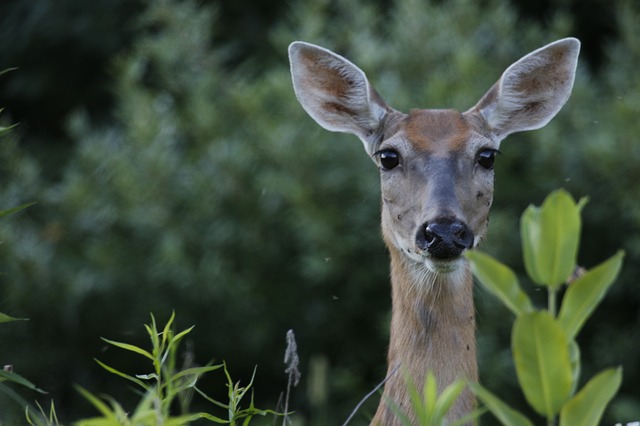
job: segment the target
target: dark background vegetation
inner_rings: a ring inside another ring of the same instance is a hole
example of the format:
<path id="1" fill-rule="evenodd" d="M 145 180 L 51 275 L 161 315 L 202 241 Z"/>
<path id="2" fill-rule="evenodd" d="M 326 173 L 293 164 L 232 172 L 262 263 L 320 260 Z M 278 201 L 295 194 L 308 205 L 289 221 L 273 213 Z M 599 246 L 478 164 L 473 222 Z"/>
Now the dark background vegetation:
<path id="1" fill-rule="evenodd" d="M 45 396 L 19 391 L 28 402 L 54 400 L 60 418 L 66 422 L 94 413 L 73 388 L 74 384 L 130 402 L 136 398 L 120 380 L 97 367 L 95 357 L 128 372 L 146 372 L 145 366 L 101 342 L 100 336 L 143 345 L 150 311 L 162 324 L 175 309 L 180 327 L 196 325 L 188 346 L 198 363 L 226 359 L 233 376 L 246 382 L 257 364 L 256 405 L 274 408 L 286 384 L 283 360 L 286 329 L 295 329 L 304 376 L 291 401 L 300 425 L 340 424 L 363 395 L 384 377 L 389 301 L 387 256 L 379 234 L 377 173 L 354 137 L 330 134 L 315 126 L 295 101 L 288 76 L 287 43 L 297 39 L 323 44 L 359 63 L 388 102 L 401 110 L 417 107 L 468 109 L 512 62 L 536 47 L 571 34 L 584 42 L 574 94 L 560 115 L 546 129 L 512 137 L 504 143 L 497 167 L 496 193 L 490 235 L 482 248 L 521 271 L 518 216 L 529 203 L 540 203 L 546 193 L 562 185 L 577 197 L 588 196 L 580 262 L 590 268 L 622 248 L 628 252 L 622 276 L 581 335 L 584 380 L 608 365 L 624 366 L 624 384 L 604 419 L 606 424 L 640 419 L 640 292 L 636 291 L 640 260 L 640 119 L 640 11 L 637 2 L 594 0 L 536 1 L 367 1 L 296 0 L 285 2 L 78 0 L 7 0 L 0 2 L 0 69 L 19 68 L 0 77 L 0 103 L 3 123 L 20 122 L 18 128 L 0 141 L 0 209 L 35 200 L 38 204 L 0 223 L 0 311 L 31 320 L 0 326 L 0 365 L 8 364 L 50 393 Z M 510 403 L 523 408 L 509 356 L 510 313 L 481 291 L 476 292 L 480 370 L 483 383 Z M 0 424 L 23 424 L 23 409 L 11 393 L 0 394 Z M 224 393 L 223 379 L 214 373 L 202 385 L 212 393 Z M 353 424 L 365 424 L 374 401 Z"/>

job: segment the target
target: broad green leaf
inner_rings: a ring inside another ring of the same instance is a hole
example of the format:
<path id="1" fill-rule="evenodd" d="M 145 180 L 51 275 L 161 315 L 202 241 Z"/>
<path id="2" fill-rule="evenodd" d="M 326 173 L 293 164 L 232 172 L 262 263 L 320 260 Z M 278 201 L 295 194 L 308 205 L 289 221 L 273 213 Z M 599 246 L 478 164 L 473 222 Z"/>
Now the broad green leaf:
<path id="1" fill-rule="evenodd" d="M 503 425 L 510 426 L 533 426 L 532 422 L 519 412 L 510 407 L 497 397 L 478 383 L 470 383 L 469 385 L 474 394 L 482 401 L 493 414 Z"/>
<path id="2" fill-rule="evenodd" d="M 10 316 L 3 313 L 0 313 L 0 323 L 3 323 L 17 321 L 23 321 L 28 319 L 22 318 L 15 318 Z"/>
<path id="3" fill-rule="evenodd" d="M 533 281 L 540 285 L 546 285 L 554 289 L 566 281 L 575 268 L 579 242 L 581 225 L 580 211 L 584 203 L 582 199 L 578 205 L 565 190 L 558 190 L 551 193 L 545 200 L 540 208 L 531 206 L 526 209 L 521 218 L 521 230 L 524 260 L 526 271 Z"/>
<path id="4" fill-rule="evenodd" d="M 539 413 L 549 418 L 553 418 L 559 411 L 570 395 L 572 384 L 572 371 L 569 350 L 569 344 L 565 331 L 547 311 L 539 311 L 522 315 L 517 318 L 514 324 L 512 336 L 512 349 L 517 376 L 521 387 L 529 404 Z"/>
<path id="5" fill-rule="evenodd" d="M 542 244 L 541 217 L 541 213 L 540 208 L 530 205 L 523 213 L 521 217 L 521 233 L 523 257 L 525 269 L 529 277 L 536 283 L 542 285 L 546 282 L 544 273 L 542 270 L 541 259 L 538 254 L 539 248 Z"/>
<path id="6" fill-rule="evenodd" d="M 9 381 L 20 385 L 32 390 L 42 393 L 47 393 L 39 388 L 34 384 L 20 375 L 16 373 L 10 371 L 0 370 L 0 383 L 5 381 Z"/>
<path id="7" fill-rule="evenodd" d="M 522 291 L 515 273 L 509 268 L 488 255 L 477 251 L 473 250 L 466 253 L 466 256 L 469 260 L 471 264 L 471 270 L 483 286 L 501 300 L 516 316 L 533 311 L 533 306 L 528 296 Z"/>
<path id="8" fill-rule="evenodd" d="M 594 377 L 569 401 L 564 406 L 560 414 L 560 426 L 597 426 L 607 405 L 617 392 L 621 384 L 622 378 L 622 372 L 621 368 L 614 369 L 612 368 L 603 371 Z"/>
<path id="9" fill-rule="evenodd" d="M 616 255 L 589 271 L 569 285 L 563 300 L 558 319 L 570 339 L 576 336 L 588 318 L 603 298 L 608 289 L 615 280 L 621 268 L 624 255 L 624 251 L 619 251 Z"/>

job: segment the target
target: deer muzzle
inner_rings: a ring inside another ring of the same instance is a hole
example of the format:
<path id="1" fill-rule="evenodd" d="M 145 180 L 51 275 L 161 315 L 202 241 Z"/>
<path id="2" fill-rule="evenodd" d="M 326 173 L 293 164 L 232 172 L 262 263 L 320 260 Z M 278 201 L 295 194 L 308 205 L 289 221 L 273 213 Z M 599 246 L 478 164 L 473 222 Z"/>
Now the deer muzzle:
<path id="1" fill-rule="evenodd" d="M 442 217 L 425 223 L 419 230 L 415 240 L 418 248 L 428 253 L 429 256 L 438 260 L 453 260 L 459 257 L 465 249 L 469 249 L 473 246 L 474 236 L 473 232 L 463 221 L 449 217 Z"/>

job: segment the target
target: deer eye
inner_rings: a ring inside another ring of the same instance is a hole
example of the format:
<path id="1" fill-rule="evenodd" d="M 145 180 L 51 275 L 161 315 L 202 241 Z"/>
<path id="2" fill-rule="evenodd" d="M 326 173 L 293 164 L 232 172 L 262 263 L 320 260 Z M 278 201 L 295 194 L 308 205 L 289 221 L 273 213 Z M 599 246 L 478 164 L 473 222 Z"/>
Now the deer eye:
<path id="1" fill-rule="evenodd" d="M 386 149 L 384 150 L 380 150 L 373 155 L 378 157 L 382 168 L 385 170 L 390 170 L 398 166 L 400 161 L 400 157 L 397 151 L 390 149 Z"/>
<path id="2" fill-rule="evenodd" d="M 494 167 L 495 155 L 500 152 L 496 149 L 486 148 L 479 151 L 477 159 L 478 164 L 484 168 L 488 170 L 493 170 Z"/>

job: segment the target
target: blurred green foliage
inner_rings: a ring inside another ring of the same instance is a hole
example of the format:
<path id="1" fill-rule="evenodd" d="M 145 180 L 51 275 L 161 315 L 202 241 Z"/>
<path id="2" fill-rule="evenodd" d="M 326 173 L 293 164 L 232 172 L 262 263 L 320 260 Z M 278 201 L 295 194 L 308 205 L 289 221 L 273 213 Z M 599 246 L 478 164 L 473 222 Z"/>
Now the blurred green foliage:
<path id="1" fill-rule="evenodd" d="M 0 360 L 50 393 L 61 421 L 92 415 L 92 409 L 73 388 L 74 384 L 116 395 L 125 408 L 137 400 L 91 361 L 95 356 L 126 371 L 142 370 L 136 359 L 124 360 L 98 338 L 103 335 L 138 344 L 144 337 L 137 332 L 151 311 L 166 318 L 174 308 L 183 324 L 197 324 L 189 339 L 196 361 L 205 364 L 212 353 L 230 363 L 238 379 L 248 382 L 257 363 L 256 406 L 273 407 L 288 384 L 282 363 L 287 329 L 295 329 L 301 361 L 302 380 L 288 405 L 311 425 L 334 424 L 345 419 L 362 396 L 384 377 L 389 307 L 387 256 L 380 237 L 377 173 L 355 138 L 327 133 L 310 121 L 294 99 L 287 67 L 286 46 L 295 39 L 327 46 L 360 66 L 388 103 L 401 110 L 417 107 L 466 109 L 476 102 L 514 59 L 548 42 L 581 31 L 570 7 L 558 7 L 541 25 L 520 15 L 505 2 L 395 0 L 381 5 L 363 1 L 294 1 L 260 37 L 262 51 L 238 50 L 237 40 L 225 41 L 220 10 L 191 1 L 161 0 L 146 3 L 111 2 L 113 9 L 96 8 L 96 15 L 125 29 L 113 35 L 109 24 L 100 43 L 110 54 L 98 62 L 99 74 L 90 74 L 90 62 L 67 62 L 63 41 L 58 66 L 65 64 L 112 83 L 98 116 L 95 103 L 74 102 L 41 119 L 56 120 L 62 132 L 49 135 L 37 121 L 25 121 L 0 142 L 0 198 L 5 208 L 36 200 L 39 204 L 0 223 L 0 303 L 3 310 L 31 320 L 0 329 Z M 497 166 L 496 196 L 489 235 L 482 248 L 510 265 L 521 265 L 517 222 L 520 212 L 559 185 L 592 201 L 584 216 L 580 263 L 596 265 L 622 246 L 628 258 L 618 283 L 580 335 L 584 377 L 590 377 L 603 365 L 623 365 L 626 379 L 603 422 L 609 424 L 639 419 L 640 295 L 633 289 L 640 270 L 640 167 L 639 120 L 640 10 L 635 2 L 608 3 L 618 38 L 605 40 L 599 67 L 588 68 L 583 60 L 572 97 L 554 121 L 542 130 L 514 136 L 504 142 Z M 527 413 L 510 361 L 508 311 L 480 290 L 477 294 L 480 374 L 488 389 L 500 389 L 510 405 Z M 42 78 L 63 78 L 58 74 L 28 68 L 12 72 L 10 100 L 30 97 Z M 50 33 L 63 40 L 64 29 L 79 31 L 59 8 L 52 6 Z M 1 420 L 22 419 L 23 409 L 0 394 Z M 46 96 L 49 101 L 69 102 L 77 93 L 64 86 Z M 27 40 L 17 36 L 11 43 L 3 31 L 1 40 L 14 51 Z M 12 16 L 15 32 L 24 36 L 24 15 Z M 21 51 L 26 58 L 40 53 L 30 42 Z M 364 424 L 374 402 L 352 424 Z M 67 0 L 72 16 L 87 18 Z M 2 101 L 6 116 L 12 112 L 12 102 Z"/>

